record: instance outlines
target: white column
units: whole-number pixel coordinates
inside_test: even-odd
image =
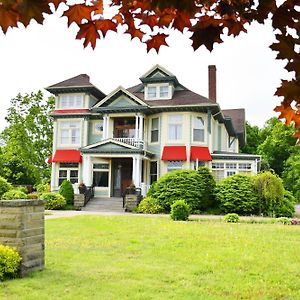
[[[109,137],[109,129],[110,125],[109,127],[110,120],[110,116],[108,114],[107,119],[107,121],[106,132],[107,130],[106,135],[107,140]]]
[[[139,121],[139,117],[140,116],[136,115],[135,126],[135,140],[138,140],[138,133]]]
[[[56,177],[57,179],[56,172],[56,163],[52,163],[51,170],[51,191],[54,191],[57,184],[56,183]],[[55,154],[52,154],[52,158],[54,155]]]
[[[84,147],[88,145],[88,119],[85,118],[84,120],[83,129],[83,144],[82,146]]]
[[[83,183],[87,186],[91,186],[92,184],[92,164],[90,156],[86,155],[83,155],[83,161],[82,166],[83,170],[82,171],[82,175]]]
[[[107,138],[106,135],[107,121],[107,117],[105,116],[103,116],[103,140],[105,140]]]
[[[55,120],[53,124],[53,143],[52,152],[52,156],[54,156],[56,149],[58,141],[58,133],[57,135],[58,127],[57,120]]]
[[[143,140],[143,117],[141,114],[139,117],[139,140]]]
[[[139,158],[137,158],[136,169],[136,187],[140,187],[141,183],[141,159]]]
[[[135,157],[131,158],[133,159],[132,174],[132,180],[135,185],[136,185],[136,159]]]

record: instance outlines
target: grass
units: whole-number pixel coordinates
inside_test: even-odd
[[[46,220],[46,269],[41,272],[35,272],[25,278],[0,283],[0,299],[31,299],[149,299],[300,299],[300,226],[286,226],[278,224],[228,224],[221,222],[174,222],[166,218],[130,216],[111,217],[89,216]]]

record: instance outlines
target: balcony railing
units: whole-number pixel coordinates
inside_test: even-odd
[[[120,142],[125,143],[132,146],[136,147],[140,149],[144,149],[145,145],[143,140],[138,140],[134,138],[114,138],[112,139]]]

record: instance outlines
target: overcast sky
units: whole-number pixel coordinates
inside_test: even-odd
[[[251,124],[261,126],[269,118],[276,115],[272,109],[281,101],[273,95],[282,78],[287,78],[287,73],[283,69],[284,64],[275,60],[276,54],[267,47],[275,40],[271,26],[254,24],[249,28],[247,34],[242,33],[238,38],[225,38],[225,43],[216,45],[212,54],[203,47],[194,52],[187,35],[175,32],[166,40],[171,47],[162,47],[158,56],[154,50],[147,53],[146,46],[135,39],[131,41],[128,35],[112,33],[108,33],[105,40],[97,42],[95,51],[90,48],[84,49],[81,41],[75,39],[76,34],[75,25],[68,29],[66,18],[59,18],[55,15],[47,17],[43,26],[33,23],[26,29],[9,29],[6,35],[0,32],[0,54],[1,58],[0,87],[0,99],[1,103],[0,120],[0,132],[5,126],[5,115],[11,99],[19,93],[30,93],[40,89],[44,91],[46,96],[50,95],[43,88],[80,74],[85,73],[89,75],[92,83],[107,94],[120,85],[126,88],[139,83],[139,77],[156,64],[160,64],[175,75],[182,84],[193,91],[204,96],[208,95],[207,66],[214,63],[217,67],[217,99],[222,109],[231,108],[246,108],[246,118]]]

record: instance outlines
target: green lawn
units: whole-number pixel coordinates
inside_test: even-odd
[[[287,226],[276,224],[226,224],[218,221],[202,222],[174,222],[166,218],[156,218],[133,216],[123,217],[82,216],[78,217],[50,220],[46,221],[46,269],[41,272],[36,272],[25,278],[0,283],[0,299],[40,299],[163,299],[300,299],[300,226]]]

